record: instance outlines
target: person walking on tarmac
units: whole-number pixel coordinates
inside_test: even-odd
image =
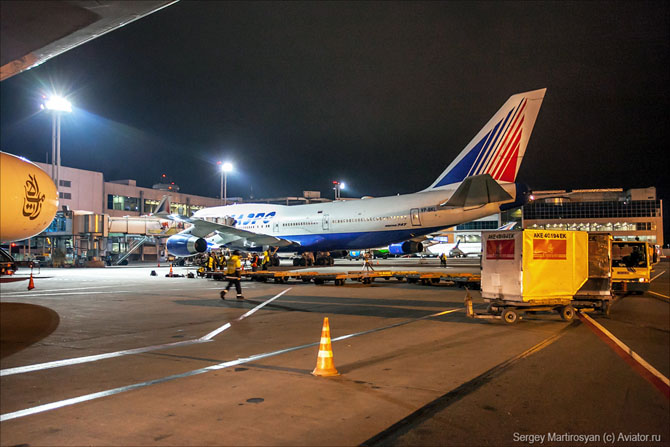
[[[226,277],[229,281],[225,289],[220,292],[221,299],[225,299],[226,292],[228,292],[232,285],[235,285],[237,295],[237,299],[244,299],[242,293],[240,280],[242,267],[240,259],[240,254],[238,250],[234,250],[231,256],[227,259],[226,268]]]
[[[440,256],[440,263],[442,267],[446,267],[447,265],[447,257],[445,253],[443,252]]]
[[[213,271],[215,263],[215,258],[213,254],[211,253],[210,252],[207,262],[207,270],[211,272],[212,271]]]

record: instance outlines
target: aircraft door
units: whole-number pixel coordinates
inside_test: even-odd
[[[415,208],[410,210],[410,212],[411,222],[412,226],[419,226],[421,225],[419,209]]]
[[[324,214],[323,216],[323,220],[322,229],[328,231],[330,228],[330,217],[328,214]]]

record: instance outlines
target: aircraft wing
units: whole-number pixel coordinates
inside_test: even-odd
[[[298,246],[295,242],[273,236],[236,228],[234,226],[212,222],[201,219],[172,214],[165,216],[165,218],[177,221],[191,224],[192,226],[181,233],[204,238],[210,234],[215,233],[222,238],[224,245],[242,239],[246,240],[245,246],[263,246],[284,247],[293,245]]]
[[[177,0],[163,0],[129,1],[110,0],[52,1],[38,0],[36,1],[2,1],[2,13],[0,17],[0,80],[4,80],[23,71],[36,66],[62,53],[170,5]]]

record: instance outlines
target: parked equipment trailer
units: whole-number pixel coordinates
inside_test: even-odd
[[[574,319],[575,309],[597,309],[608,313],[611,300],[611,275],[610,271],[611,239],[608,235],[594,235],[590,237],[587,232],[573,231],[523,230],[519,231],[505,231],[483,232],[483,249],[481,281],[482,298],[489,303],[487,316],[474,314],[471,299],[466,298],[467,315],[473,318],[500,318],[508,324],[516,323],[525,313],[556,312],[566,321]]]

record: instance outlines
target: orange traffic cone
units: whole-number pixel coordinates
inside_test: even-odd
[[[339,374],[334,366],[333,359],[333,353],[331,343],[329,324],[328,317],[325,317],[323,325],[321,338],[316,367],[311,374],[318,376],[335,376]]]
[[[169,276],[172,277],[173,275],[173,271],[172,264],[170,265]]]
[[[32,272],[31,273],[27,290],[31,290],[35,288]]]

